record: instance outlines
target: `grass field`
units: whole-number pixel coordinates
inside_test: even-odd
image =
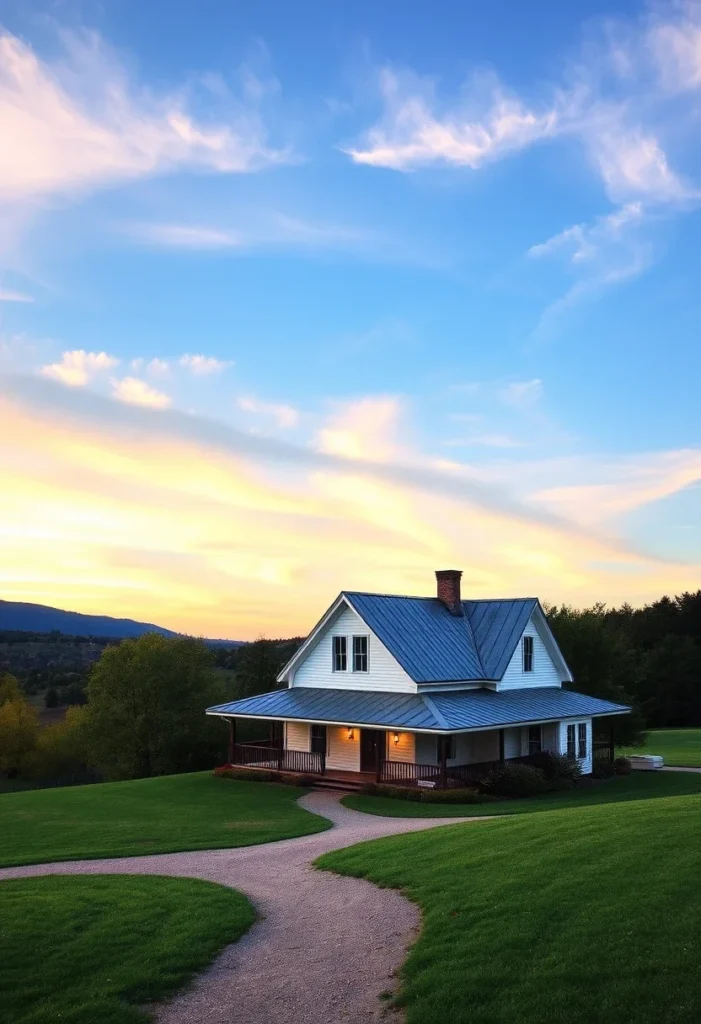
[[[242,894],[207,882],[150,876],[44,877],[0,882],[0,984],[3,1024],[97,1024],[135,1024],[150,1019],[143,1007],[176,991],[195,973],[205,968],[224,945],[236,941],[253,923],[255,912]]]
[[[403,968],[400,1001],[406,1006],[407,1024],[496,1024],[507,1021],[511,1024],[578,1024],[582,1021],[614,1021],[620,1024],[697,1024],[701,1016],[701,796],[680,796],[566,808],[545,814],[526,814],[374,841],[322,856],[319,866],[403,890],[423,909],[423,929]]]
[[[597,782],[569,792],[548,794],[540,797],[515,800],[503,800],[482,804],[455,804],[421,803],[385,797],[351,795],[343,798],[342,803],[350,808],[367,813],[393,817],[451,817],[522,814],[543,811],[556,811],[571,807],[583,807],[591,805],[701,793],[701,774],[686,773],[643,772]]]
[[[673,766],[694,767],[701,767],[701,728],[695,729],[683,729],[653,730],[649,732],[647,741],[644,747],[622,749],[617,753],[630,754],[658,754],[663,756],[666,764]]]
[[[327,820],[304,811],[295,802],[304,791],[294,787],[213,778],[208,772],[116,783],[5,794],[0,795],[0,866],[86,858],[96,858],[251,845],[318,832],[329,827]]]

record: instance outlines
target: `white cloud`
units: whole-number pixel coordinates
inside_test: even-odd
[[[655,134],[638,127],[628,129],[618,116],[610,128],[604,131],[596,125],[584,132],[587,148],[593,162],[598,168],[608,195],[615,202],[624,202],[635,197],[643,197],[647,202],[664,203],[675,203],[699,197],[698,189],[682,180],[670,167],[667,156]]]
[[[34,302],[34,298],[29,295],[15,291],[0,288],[0,302],[26,303],[30,303]]]
[[[99,373],[112,369],[118,364],[119,360],[103,352],[95,353],[81,350],[64,351],[60,362],[44,366],[40,371],[46,376],[51,377],[65,384],[72,386],[84,386]]]
[[[563,251],[569,255],[573,263],[582,263],[596,258],[610,243],[621,239],[627,229],[640,223],[643,217],[643,208],[641,203],[631,203],[612,213],[598,218],[593,224],[580,223],[566,229],[542,243],[533,246],[527,251],[530,257],[540,257]]]
[[[403,404],[399,397],[388,395],[378,395],[337,403],[335,411],[318,433],[317,442],[319,449],[323,452],[352,459],[366,459],[372,461],[386,461],[402,453],[398,438]]]
[[[129,234],[140,241],[160,247],[198,250],[221,249],[237,247],[242,244],[242,238],[239,232],[203,225],[197,225],[158,223],[138,223],[127,226]]]
[[[535,141],[556,134],[558,113],[552,108],[534,112],[517,98],[508,94],[496,80],[480,83],[479,92],[483,94],[473,106],[477,108],[474,113],[468,104],[442,114],[436,113],[431,83],[409,75],[400,76],[387,67],[380,73],[380,91],[386,108],[379,124],[369,130],[361,147],[345,149],[354,162],[399,170],[408,170],[434,163],[445,163],[474,169],[513,150],[524,148]]]
[[[171,399],[168,395],[153,388],[141,379],[130,377],[126,377],[120,380],[113,378],[111,382],[113,395],[121,401],[130,404],[160,409],[168,407],[171,403]]]
[[[224,370],[233,365],[233,361],[227,361],[199,354],[183,354],[179,360],[179,364],[197,376],[205,376],[224,371]]]
[[[676,20],[655,20],[650,27],[645,40],[647,49],[652,53],[663,86],[671,92],[693,90],[701,88],[701,6],[697,3],[688,3],[677,8],[678,16]]]
[[[502,402],[512,408],[521,411],[531,409],[539,402],[543,395],[543,387],[542,380],[538,378],[529,380],[512,382],[500,390],[499,395]]]
[[[256,414],[272,417],[280,428],[292,428],[298,425],[299,419],[299,411],[287,404],[267,403],[259,400],[252,396],[239,396],[237,403],[238,407],[244,411]]]
[[[123,64],[96,34],[62,34],[66,57],[53,63],[41,59],[29,46],[8,32],[0,33],[0,137],[13,142],[0,148],[0,197],[11,201],[98,188],[182,167],[201,167],[218,172],[244,172],[289,159],[289,154],[270,148],[258,109],[250,93],[238,104],[227,94],[224,99],[225,115],[220,121],[198,119],[192,114],[193,88],[158,95],[131,82]]]

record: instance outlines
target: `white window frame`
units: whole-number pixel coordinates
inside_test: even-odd
[[[369,636],[366,634],[357,634],[352,636],[351,653],[351,664],[352,672],[356,673],[367,674],[369,671]],[[365,668],[356,668],[356,651],[355,649],[357,640],[365,640],[365,649],[364,654],[359,652],[357,656],[360,660],[364,658],[365,664]]]
[[[533,636],[527,635],[522,636],[522,671],[530,673],[534,671],[534,640]]]
[[[577,723],[576,748],[578,760],[586,760],[588,753],[588,730],[586,721]]]
[[[332,672],[347,672],[348,668],[348,649],[347,636],[343,635],[332,635]],[[342,662],[342,667],[338,667],[337,662],[340,658]],[[337,642],[343,642],[338,644],[340,648],[337,652]]]

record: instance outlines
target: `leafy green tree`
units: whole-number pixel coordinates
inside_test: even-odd
[[[36,710],[24,699],[5,700],[0,706],[0,770],[11,777],[22,776],[30,773],[36,747],[39,731],[39,725]]]
[[[641,674],[640,657],[625,632],[609,621],[603,605],[598,604],[588,609],[578,610],[565,605],[548,609],[548,618],[558,643],[574,677],[573,689],[614,702],[632,705],[634,710],[631,715],[595,721],[595,729],[601,732],[613,724],[617,739],[621,744],[632,745],[642,742],[646,722],[636,704],[635,695],[638,691]]]
[[[47,691],[44,698],[44,703],[46,708],[54,708],[58,707],[60,703],[58,693],[54,687],[50,687]]]
[[[104,776],[113,780],[152,776],[209,767],[223,756],[225,739],[221,724],[205,715],[205,708],[228,699],[223,685],[214,678],[211,654],[203,641],[192,638],[168,638],[156,633],[150,633],[105,649],[93,668],[87,689],[86,738],[90,763]]]
[[[63,720],[39,730],[32,764],[33,774],[41,778],[52,778],[84,772],[88,758],[87,735],[87,707],[69,707]]]
[[[9,701],[14,701],[23,700],[24,696],[21,688],[19,682],[16,677],[7,672],[0,674],[0,706]]]

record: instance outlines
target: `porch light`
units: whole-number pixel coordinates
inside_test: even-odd
[[[393,736],[393,741],[395,745],[398,745],[399,741],[399,733],[395,732]]]
[[[354,730],[352,727],[348,727],[348,740],[353,740],[354,738]]]

